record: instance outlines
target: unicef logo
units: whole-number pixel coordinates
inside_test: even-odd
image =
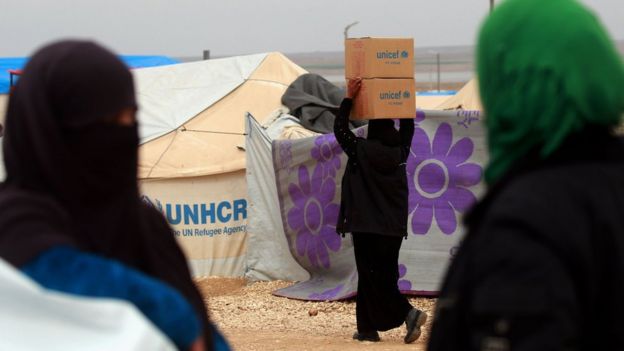
[[[404,91],[403,94],[403,98],[408,99],[406,98],[410,98],[411,95],[409,91]]]
[[[408,58],[409,56],[408,52],[406,51],[402,51],[401,53],[401,57],[404,58]]]

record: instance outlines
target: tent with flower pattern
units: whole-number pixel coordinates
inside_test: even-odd
[[[409,191],[408,237],[401,248],[398,287],[405,293],[425,295],[436,293],[447,263],[451,259],[464,232],[460,218],[484,191],[482,178],[483,166],[487,161],[483,128],[478,114],[471,114],[467,123],[466,114],[456,113],[429,114],[420,112],[414,121],[416,127],[407,166]],[[290,287],[276,291],[275,295],[307,300],[334,300],[353,296],[357,289],[357,275],[350,236],[340,237],[335,230],[339,203],[341,180],[347,159],[331,133],[297,140],[273,140],[271,149],[279,215],[287,247],[295,261],[309,273],[309,278]],[[358,136],[366,137],[366,126],[354,131]]]

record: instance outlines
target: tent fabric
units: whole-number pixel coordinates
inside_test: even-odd
[[[136,71],[138,96],[141,112],[138,117],[142,125],[143,144],[140,149],[139,179],[151,179],[200,176],[238,171],[245,169],[245,154],[242,147],[244,143],[245,113],[249,112],[257,116],[265,116],[281,106],[280,98],[290,83],[305,71],[279,53],[270,53],[186,64]],[[195,79],[202,83],[195,86],[188,81]]]
[[[416,108],[423,110],[432,110],[437,109],[437,107],[441,105],[446,101],[452,98],[455,92],[444,92],[446,93],[434,94],[423,94],[417,93],[416,98]]]
[[[400,278],[398,283],[401,291],[412,294],[435,294],[448,262],[452,257],[464,232],[461,222],[461,216],[483,191],[482,170],[487,158],[482,121],[478,117],[467,124],[458,123],[464,117],[449,114],[442,118],[432,118],[421,115],[415,120],[416,126],[410,155],[407,162],[409,197],[408,238],[403,243],[399,258]],[[352,296],[357,291],[357,279],[350,235],[342,239],[340,247],[335,252],[326,244],[321,233],[328,229],[335,230],[342,174],[346,163],[346,157],[331,133],[321,136],[297,140],[273,140],[274,168],[283,227],[292,256],[311,276],[310,280],[273,292],[279,296],[309,300],[336,300]],[[364,135],[365,129],[357,129],[356,134]]]
[[[0,124],[4,125],[5,116],[8,103],[8,95],[6,94],[0,94]]]
[[[282,130],[278,138],[276,139],[289,139],[289,140],[305,138],[314,136],[320,134],[311,131],[298,124],[294,124],[290,125],[286,125]]]
[[[467,110],[477,110],[482,111],[482,106],[479,94],[478,83],[476,79],[472,79],[453,96],[447,99],[439,105],[433,108],[439,110],[454,110],[458,109]]]
[[[247,168],[246,175],[248,191],[249,207],[248,230],[248,246],[246,258],[247,266],[246,277],[251,280],[276,280],[301,281],[309,279],[309,274],[295,261],[290,253],[288,243],[282,227],[274,172],[272,162],[271,139],[267,133],[251,114],[247,114],[246,138],[245,147],[247,151]]]
[[[119,57],[131,68],[140,68],[169,65],[179,63],[179,61],[165,56],[152,56],[130,55],[123,55]],[[28,58],[22,57],[13,57],[11,58],[0,58],[0,94],[8,94],[10,87],[10,76],[7,70],[23,69],[28,61]]]
[[[285,113],[279,115],[279,117],[275,119],[263,129],[265,129],[267,135],[271,140],[280,139],[297,139],[319,135],[321,133],[317,133],[303,127],[297,117]]]
[[[143,200],[152,205],[161,212],[173,229],[173,234],[184,252],[193,276],[197,277],[208,276],[241,277],[245,271],[245,254],[247,250],[247,241],[246,228],[248,215],[247,192],[244,169],[236,172],[189,178],[149,179],[140,181]]]
[[[158,67],[138,70],[134,72],[138,99],[140,103],[139,117],[141,142],[144,143],[159,137],[176,129],[225,96],[242,84],[260,64],[265,58],[267,54],[201,61],[162,67]]]
[[[32,351],[46,350],[55,351],[78,349],[88,351],[122,350],[131,351],[148,350],[173,351],[177,348],[132,305],[124,301],[112,299],[80,297],[46,290],[16,270],[4,261],[0,259],[0,335],[0,349]]]

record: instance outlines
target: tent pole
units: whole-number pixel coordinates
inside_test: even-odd
[[[437,89],[439,93],[440,91],[440,69],[441,71],[440,64],[440,53],[438,52],[436,53],[437,59]]]

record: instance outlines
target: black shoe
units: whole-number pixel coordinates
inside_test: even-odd
[[[407,344],[413,343],[415,341],[420,337],[421,333],[421,326],[424,325],[427,319],[427,314],[424,312],[414,308],[412,308],[408,313],[406,320],[406,326],[407,332],[404,338],[404,342]]]
[[[381,340],[377,331],[372,331],[374,332],[365,332],[361,333],[356,331],[353,335],[353,339],[355,340],[362,341],[379,342]]]

